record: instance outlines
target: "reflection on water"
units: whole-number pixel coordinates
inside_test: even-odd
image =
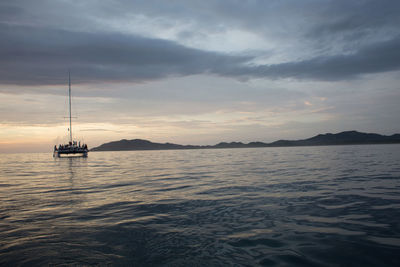
[[[151,265],[184,266],[191,265],[279,265],[330,266],[334,265],[383,266],[400,266],[400,150],[398,145],[352,146],[205,150],[151,151],[93,153],[87,158],[69,158],[53,159],[50,154],[22,154],[0,155],[0,265],[47,265],[51,264],[82,265]]]

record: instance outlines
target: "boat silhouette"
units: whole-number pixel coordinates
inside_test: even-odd
[[[87,157],[88,155],[89,150],[86,144],[84,144],[79,141],[77,141],[73,140],[72,130],[71,101],[71,76],[69,71],[68,76],[68,88],[69,110],[69,129],[68,127],[69,135],[69,141],[67,144],[63,144],[55,145],[54,148],[53,157],[57,157],[68,156],[66,157],[76,156]]]

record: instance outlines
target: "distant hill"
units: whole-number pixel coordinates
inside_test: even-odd
[[[238,148],[261,147],[276,147],[299,146],[310,146],[333,145],[369,144],[389,144],[400,143],[400,134],[396,134],[388,136],[372,133],[365,133],[354,131],[346,131],[341,133],[333,134],[329,133],[325,134],[320,134],[310,138],[302,140],[279,140],[271,143],[255,142],[251,142],[247,144],[240,142],[222,142],[215,145],[202,146],[190,145],[182,145],[170,143],[154,143],[147,140],[137,139],[129,140],[123,139],[123,140],[106,143],[92,149],[90,151],[113,151],[136,150],[160,150],[183,149],[199,149],[222,148]]]
[[[325,134],[320,134],[311,138],[307,139],[294,141],[285,140],[281,140],[268,144],[271,146],[305,146],[328,145],[339,145],[362,144],[379,144],[400,143],[400,134],[396,134],[389,136],[371,133],[365,133],[354,131],[346,131],[341,133],[333,134],[329,133]]]
[[[199,148],[196,146],[187,146],[169,143],[154,143],[147,140],[137,139],[129,140],[123,139],[119,141],[115,141],[103,144],[98,147],[91,149],[91,151],[111,151],[134,150],[156,150],[177,149],[182,149]]]

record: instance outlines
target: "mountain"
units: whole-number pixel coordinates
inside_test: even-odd
[[[134,150],[155,150],[176,149],[188,149],[192,147],[190,146],[185,146],[176,144],[168,143],[155,143],[145,140],[139,139],[129,140],[123,139],[119,141],[115,141],[103,144],[98,147],[93,148],[91,151],[111,151]]]
[[[147,140],[138,139],[128,140],[124,139],[103,144],[90,150],[93,151],[112,151],[135,150],[160,150],[183,149],[199,149],[222,148],[237,148],[260,147],[276,147],[299,146],[310,146],[333,145],[369,144],[387,144],[400,143],[400,134],[396,134],[388,136],[372,133],[365,133],[354,131],[347,131],[335,134],[330,133],[324,134],[320,134],[310,138],[301,140],[279,140],[271,143],[255,142],[251,142],[247,144],[240,142],[222,142],[212,146],[182,145],[170,143],[154,143]]]
[[[382,135],[373,133],[365,133],[354,131],[346,131],[341,133],[333,134],[329,133],[325,134],[320,134],[316,136],[307,139],[294,141],[284,140],[280,140],[269,144],[269,146],[306,146],[329,145],[339,145],[362,144],[379,144],[396,143],[400,143],[400,134],[396,134],[389,136]]]

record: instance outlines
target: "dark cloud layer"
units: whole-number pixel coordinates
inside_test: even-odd
[[[105,81],[148,81],[169,76],[184,76],[204,73],[231,77],[239,79],[256,77],[274,79],[285,78],[323,80],[338,80],[349,79],[365,74],[399,70],[400,62],[399,2],[388,0],[377,1],[365,0],[355,2],[349,1],[278,1],[172,1],[130,1],[122,0],[110,2],[86,1],[77,5],[59,1],[30,1],[17,0],[0,2],[0,84],[39,85],[65,83],[67,68],[72,70],[75,84]],[[134,14],[170,22],[172,26],[187,23],[193,25],[193,33],[197,30],[203,34],[214,28],[214,34],[230,28],[249,31],[266,38],[275,38],[278,43],[284,40],[293,42],[292,49],[299,43],[298,50],[284,50],[286,62],[266,65],[254,65],[259,57],[264,58],[262,53],[247,56],[209,51],[187,47],[176,41],[141,36],[110,28],[101,30],[94,21],[113,21],[124,18],[118,22],[128,22]],[[301,53],[301,48],[308,44],[311,49],[297,58],[296,52]]]
[[[347,55],[323,56],[307,60],[296,62],[291,62],[266,66],[258,66],[249,70],[249,75],[254,76],[275,78],[291,78],[304,79],[327,80],[337,80],[350,79],[359,75],[399,70],[400,68],[400,36],[392,40],[376,43],[360,49],[355,53]],[[242,75],[246,70],[242,69]]]
[[[139,81],[157,79],[172,75],[188,75],[216,71],[238,65],[249,60],[248,57],[227,55],[188,48],[173,42],[159,39],[153,39],[137,36],[114,33],[87,33],[23,26],[12,26],[0,23],[0,34],[3,38],[0,44],[0,60],[3,70],[0,74],[0,81],[4,84],[52,84],[65,83],[65,74],[68,67],[73,71],[75,83],[82,82],[115,80],[120,81]]]
[[[359,49],[357,52],[347,55],[324,56],[296,62],[289,62],[280,64],[252,66],[248,63],[254,58],[246,56],[240,56],[204,51],[183,46],[171,41],[114,33],[87,33],[23,26],[12,26],[5,24],[0,24],[0,34],[3,38],[0,42],[0,60],[2,68],[0,75],[0,83],[5,84],[22,84],[26,85],[41,84],[56,84],[65,83],[66,72],[68,68],[72,69],[75,82],[112,81],[144,81],[162,78],[171,75],[188,75],[206,73],[240,78],[249,77],[315,79],[320,80],[333,80],[348,79],[358,75],[396,70],[400,69],[400,38],[373,44]]]

